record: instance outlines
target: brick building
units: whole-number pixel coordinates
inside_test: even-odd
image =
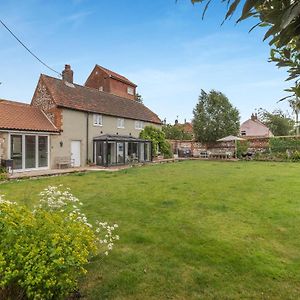
[[[86,87],[89,87],[112,94],[125,98],[132,100],[135,100],[136,90],[137,85],[132,82],[125,77],[101,66],[96,65],[86,81],[85,84]]]

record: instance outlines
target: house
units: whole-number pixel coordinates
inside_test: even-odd
[[[183,125],[182,123],[181,125],[176,118],[174,126],[178,127],[181,131],[191,137],[191,139],[195,139],[194,138],[193,126],[191,122],[187,122],[185,118]]]
[[[131,100],[135,100],[136,90],[137,85],[128,80],[127,78],[114,72],[103,67],[98,65],[96,65],[86,81],[85,84],[86,87],[90,87],[95,89],[116,95],[121,97],[130,99]]]
[[[241,124],[240,129],[240,134],[241,136],[250,137],[272,137],[273,135],[269,128],[264,124],[260,121],[258,119],[257,114],[252,114],[250,119],[249,119]]]
[[[162,123],[158,116],[145,106],[125,94],[123,87],[113,81],[132,86],[134,94],[136,86],[124,77],[114,72],[104,69],[112,76],[105,80],[111,83],[103,86],[103,90],[98,87],[100,80],[97,72],[99,65],[95,67],[84,86],[73,83],[73,72],[70,65],[66,65],[62,73],[62,80],[41,74],[30,105],[10,103],[11,109],[7,110],[3,109],[4,105],[0,106],[0,119],[5,118],[4,125],[0,123],[0,131],[5,130],[2,159],[14,159],[14,170],[38,169],[42,167],[39,163],[39,154],[42,150],[47,153],[47,168],[57,168],[60,160],[69,160],[72,165],[77,167],[92,163],[103,166],[120,165],[135,161],[143,162],[151,160],[151,143],[146,140],[139,139],[139,135],[142,129],[148,125],[160,128]],[[20,119],[24,123],[16,126],[10,116],[15,115],[13,107],[18,107],[20,111]],[[47,136],[48,148],[39,148],[39,136]],[[35,137],[35,144],[31,146],[28,136],[32,133]],[[35,165],[28,162],[29,158],[35,156]],[[20,151],[15,155],[14,148]],[[22,115],[22,109],[28,113]],[[17,163],[17,155],[20,162],[22,163]]]

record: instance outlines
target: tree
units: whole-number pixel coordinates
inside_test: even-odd
[[[146,126],[140,133],[140,138],[148,140],[151,140],[152,144],[152,150],[153,156],[158,156],[159,152],[164,155],[164,158],[168,158],[172,157],[171,145],[169,143],[166,139],[163,131],[159,129],[152,126]]]
[[[247,0],[243,1],[239,0],[220,0],[220,1],[228,4],[228,9],[224,21],[233,16],[234,12],[242,6],[242,13],[236,22],[238,23],[246,19],[253,17],[257,19],[258,23],[250,29],[250,31],[258,26],[267,28],[264,38],[264,40],[270,38],[269,45],[274,48],[271,49],[270,61],[275,62],[278,67],[287,67],[289,75],[288,80],[296,79],[295,86],[287,90],[293,94],[287,97],[300,96],[300,86],[299,82],[300,76],[300,0]],[[203,11],[203,17],[211,1],[212,0],[190,0],[193,4],[197,2],[206,3],[205,7]]]
[[[165,134],[166,139],[179,140],[190,140],[192,139],[192,135],[184,131],[184,129],[182,125],[175,125],[167,124],[162,127],[162,130]]]
[[[295,99],[290,99],[289,102],[291,109],[292,107],[293,112],[295,115],[295,121],[296,131],[296,135],[299,135],[299,121],[300,105],[300,101],[298,97],[293,98]]]
[[[196,140],[205,143],[213,143],[218,139],[230,135],[237,135],[239,131],[239,119],[240,119],[238,110],[232,106],[228,99],[223,93],[213,90],[208,93],[201,89],[201,94],[199,97],[199,101],[193,111],[194,116],[193,123],[194,132]]]
[[[260,121],[266,125],[271,131],[274,135],[275,136],[285,136],[289,135],[294,132],[293,131],[294,125],[294,121],[281,110],[276,110],[272,112],[268,112],[268,111],[264,109],[260,109],[258,112],[259,117]]]
[[[143,104],[143,100],[142,96],[138,93],[136,93],[135,96],[135,100],[140,103]]]

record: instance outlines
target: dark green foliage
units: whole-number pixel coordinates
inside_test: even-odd
[[[294,121],[288,116],[280,110],[276,110],[271,113],[266,110],[260,109],[259,112],[259,117],[262,122],[270,129],[274,136],[285,136],[289,135],[293,133],[294,123]]]
[[[136,93],[135,96],[135,100],[140,103],[143,104],[143,100],[142,96],[138,93]]]
[[[300,148],[300,139],[295,137],[290,137],[288,138],[271,138],[269,142],[269,144],[271,152],[285,152],[288,150],[293,151],[298,150],[299,152]]]
[[[140,138],[148,140],[151,140],[152,144],[152,150],[153,156],[157,156],[160,152],[165,158],[169,158],[172,157],[171,145],[169,143],[166,139],[163,131],[159,129],[152,126],[146,126],[142,132],[141,130],[140,137]]]
[[[192,139],[192,135],[184,131],[184,129],[182,125],[175,125],[167,124],[162,127],[162,129],[165,134],[166,139],[177,140],[190,140]]]
[[[250,142],[246,140],[244,141],[237,141],[237,157],[240,158],[243,156],[241,155],[247,153],[250,143]]]
[[[8,179],[7,178],[7,172],[6,168],[0,166],[0,181]]]
[[[212,143],[219,139],[229,135],[237,135],[239,131],[239,119],[240,119],[238,110],[232,106],[228,99],[223,93],[213,90],[208,93],[201,89],[201,94],[199,97],[199,101],[193,111],[194,116],[193,123],[193,127],[196,140],[205,143]]]

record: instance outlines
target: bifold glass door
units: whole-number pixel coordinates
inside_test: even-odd
[[[13,159],[13,169],[18,170],[18,169],[22,169],[22,155],[23,153],[22,148],[23,150],[22,143],[22,135],[12,135],[11,138],[11,159]]]
[[[48,141],[48,136],[33,135],[27,134],[22,134],[18,135],[11,135],[11,158],[13,161],[13,170],[33,169],[42,168],[48,167],[49,156]]]

